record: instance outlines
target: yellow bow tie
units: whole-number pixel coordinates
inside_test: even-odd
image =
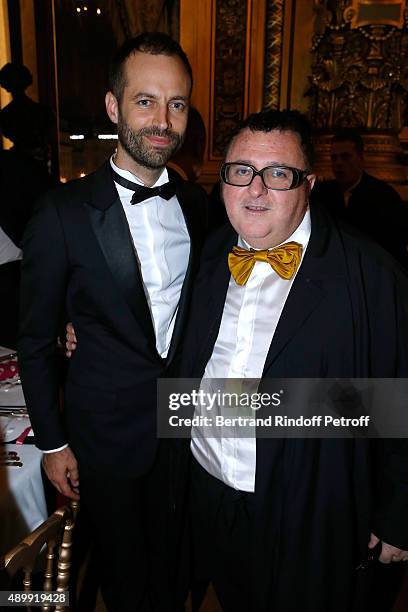
[[[269,263],[278,275],[285,280],[290,280],[294,275],[300,263],[302,250],[302,245],[295,242],[289,242],[270,250],[249,251],[240,247],[234,246],[231,253],[228,256],[228,263],[230,271],[233,277],[238,285],[245,285],[250,276],[256,261],[263,261]]]

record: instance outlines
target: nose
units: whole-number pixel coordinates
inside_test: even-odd
[[[255,176],[252,182],[248,187],[252,196],[255,197],[259,197],[264,195],[268,193],[268,190],[264,184],[262,180],[261,176],[257,175],[258,176]]]
[[[157,105],[153,123],[157,126],[164,130],[172,127],[169,115],[169,109],[167,104],[161,104],[157,104]]]

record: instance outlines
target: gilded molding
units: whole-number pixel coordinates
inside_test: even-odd
[[[129,25],[129,18],[126,6],[123,0],[114,0],[116,7],[120,25],[122,29],[123,35],[125,40],[131,37],[131,31]]]
[[[283,31],[283,26],[284,0],[269,0],[267,4],[267,11],[265,69],[265,76],[263,100],[263,105],[265,109],[274,109],[279,108],[281,76],[282,47]]]
[[[315,2],[316,14],[316,27],[312,50],[314,57],[309,89],[311,118],[315,128],[330,130],[337,126],[359,127],[370,130],[393,130],[398,132],[407,121],[408,32],[406,18],[401,28],[385,24],[371,24],[351,29],[350,0],[334,2],[319,0]]]
[[[232,131],[243,117],[244,107],[246,38],[247,23],[247,0],[216,0],[216,27],[215,38],[216,42],[214,64],[214,118],[212,132],[212,157],[222,157]]]

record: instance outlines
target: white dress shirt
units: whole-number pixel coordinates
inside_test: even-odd
[[[142,278],[156,336],[156,349],[163,358],[167,356],[173,332],[180,295],[188,264],[190,249],[190,240],[183,213],[176,196],[166,200],[157,195],[134,205],[130,204],[133,191],[115,183],[129,226],[141,270]],[[116,173],[128,180],[143,186],[141,181],[130,172],[117,167],[111,158],[111,164]],[[159,186],[168,182],[168,174],[165,168],[153,187]]]
[[[190,250],[190,239],[182,210],[176,196],[166,200],[157,195],[134,205],[130,203],[134,192],[114,182],[116,187],[127,219],[140,268],[147,301],[149,306],[156,337],[156,348],[161,357],[166,357],[170,346],[182,287],[188,265]],[[137,184],[144,185],[144,183],[130,172],[119,168],[111,158],[110,162],[114,171],[124,178]],[[165,168],[153,187],[159,186],[168,182],[168,174]],[[57,452],[69,446],[65,445],[60,448],[42,452]]]
[[[22,258],[22,252],[13,242],[3,230],[0,226],[0,265],[23,259]]]
[[[358,186],[361,181],[363,175],[361,174],[358,180],[350,187],[344,192],[343,191],[344,206],[347,208],[349,205],[349,201],[352,195],[354,189]]]
[[[268,263],[257,261],[245,286],[239,286],[231,276],[218,335],[211,357],[207,364],[200,388],[207,393],[216,393],[220,386],[218,379],[248,378],[261,379],[266,358],[283,309],[296,275],[289,281],[281,278]],[[253,493],[255,486],[256,458],[256,441],[255,434],[251,437],[224,437],[220,435],[220,428],[214,427],[212,438],[211,428],[193,427],[191,447],[194,457],[206,471],[232,488]],[[302,261],[307,247],[311,230],[309,209],[295,232],[284,242],[295,241],[302,245]],[[203,406],[197,406],[196,414],[210,416]],[[231,391],[233,383],[226,381],[227,387],[219,391]],[[239,245],[249,248],[240,237]],[[215,410],[222,415],[222,409],[216,405]],[[212,417],[216,413],[213,408]]]

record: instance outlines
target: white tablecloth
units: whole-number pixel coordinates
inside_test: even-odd
[[[23,467],[1,465],[6,459],[3,454],[0,463],[0,554],[3,554],[12,548],[48,518],[41,472],[41,463],[42,453],[33,445],[26,444],[22,445],[8,443],[0,445],[0,452],[15,451],[19,457],[18,461],[23,463]],[[30,423],[28,417],[20,418],[7,415],[0,410],[0,436],[5,441],[15,439]],[[0,406],[26,406],[21,385],[9,387],[0,386]],[[0,358],[8,355],[13,351],[0,346]]]
[[[0,406],[20,407],[25,406],[25,400],[22,389],[21,384],[11,386],[7,385],[7,381],[3,381],[2,385],[0,385]],[[6,363],[10,359],[16,360],[17,359],[15,351],[9,348],[0,346],[0,359],[5,358]]]
[[[11,355],[16,355],[16,351],[12,349],[6,347],[0,346],[0,358],[5,357],[7,357]]]
[[[23,467],[0,466],[0,554],[5,553],[41,524],[47,517],[47,512],[43,486],[40,469],[42,453],[34,445],[26,445],[7,444],[0,446],[0,450],[15,451],[23,462]]]
[[[7,386],[7,384],[2,385],[4,386],[0,386],[0,407],[21,407],[25,406],[25,400],[22,389],[21,384],[11,386]]]

